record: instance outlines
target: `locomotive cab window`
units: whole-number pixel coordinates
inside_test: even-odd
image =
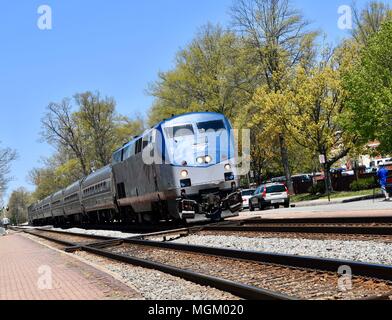
[[[197,124],[197,127],[200,133],[211,132],[215,132],[227,130],[226,129],[224,122],[221,120],[217,120],[219,121],[211,121],[200,123]]]

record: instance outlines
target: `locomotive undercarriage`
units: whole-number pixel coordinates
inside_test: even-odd
[[[196,216],[205,216],[205,218],[217,221],[227,217],[237,216],[242,207],[242,197],[240,191],[222,191],[218,189],[216,190],[209,190],[200,192],[199,195],[193,196],[187,196],[184,192],[181,198],[177,200],[180,213],[183,219],[195,219]]]

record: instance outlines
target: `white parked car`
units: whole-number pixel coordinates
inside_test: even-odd
[[[255,189],[246,189],[241,192],[242,194],[243,204],[243,208],[245,209],[249,209],[249,201],[252,196],[253,198],[254,192],[255,194]]]
[[[268,207],[275,207],[277,210],[281,205],[288,209],[290,206],[290,196],[287,188],[284,184],[276,183],[272,183],[270,184],[266,184],[259,187],[255,192],[253,197],[249,201],[249,207],[250,211],[255,211],[256,208],[260,210],[264,210]]]

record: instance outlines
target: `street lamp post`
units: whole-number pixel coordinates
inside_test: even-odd
[[[330,190],[329,185],[329,173],[327,167],[327,158],[325,150],[321,156],[320,154],[320,163],[323,165],[324,171],[325,189],[327,193],[329,203],[330,202],[331,202]]]

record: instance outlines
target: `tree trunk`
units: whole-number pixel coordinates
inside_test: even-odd
[[[291,172],[289,164],[289,157],[284,135],[280,133],[279,137],[280,145],[281,156],[287,183],[287,186],[290,194],[294,195],[294,188],[293,186]]]

